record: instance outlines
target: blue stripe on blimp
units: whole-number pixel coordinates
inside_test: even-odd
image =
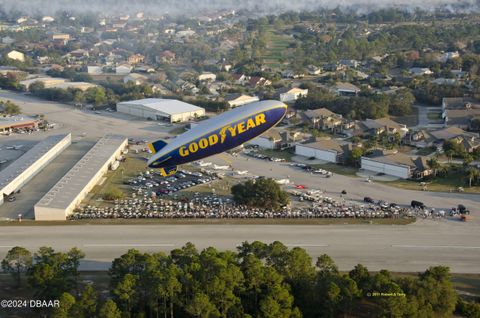
[[[286,107],[278,107],[260,112],[234,122],[197,138],[185,144],[163,156],[149,166],[155,168],[175,166],[194,161],[217,154],[236,147],[260,135],[281,121],[286,112]]]

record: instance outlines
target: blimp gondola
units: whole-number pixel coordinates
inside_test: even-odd
[[[148,146],[153,155],[148,161],[148,166],[151,168],[159,169],[162,176],[168,176],[172,175],[176,172],[179,165],[202,159],[223,152],[241,145],[246,142],[260,135],[280,122],[285,116],[287,109],[287,105],[279,101],[270,100],[251,103],[234,109],[202,122],[188,131],[178,136],[169,143],[162,140],[155,141]]]

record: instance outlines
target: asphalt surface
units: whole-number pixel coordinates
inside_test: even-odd
[[[169,251],[191,241],[200,249],[213,246],[221,250],[234,249],[244,241],[260,240],[267,243],[278,240],[290,247],[298,246],[306,249],[315,261],[318,256],[325,253],[333,257],[341,270],[350,270],[358,263],[362,263],[371,270],[387,269],[392,271],[411,272],[422,271],[432,265],[445,265],[450,267],[453,273],[480,273],[480,238],[477,227],[471,224],[448,220],[422,220],[410,226],[356,225],[317,226],[301,225],[95,225],[73,226],[30,226],[2,227],[0,233],[0,260],[12,246],[20,245],[34,252],[41,246],[52,246],[55,250],[64,251],[76,246],[86,253],[86,258],[80,268],[84,270],[103,270],[108,268],[112,260],[132,248],[144,251]]]

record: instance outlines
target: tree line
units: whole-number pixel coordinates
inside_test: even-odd
[[[309,94],[305,97],[298,99],[295,103],[295,109],[316,109],[325,107],[336,113],[340,114],[351,119],[364,119],[369,118],[373,119],[380,118],[390,115],[400,116],[410,114],[412,110],[412,106],[415,99],[411,92],[407,89],[401,89],[391,95],[383,94],[372,94],[366,93],[359,96],[346,97],[336,96],[328,90],[324,88],[319,88],[308,85],[303,87],[309,88]]]
[[[60,299],[60,306],[48,312],[37,312],[54,318],[67,317],[106,317],[110,318],[131,317],[202,317],[242,317],[289,318],[312,317],[440,317],[449,316],[455,311],[468,317],[477,317],[480,310],[479,304],[466,302],[458,299],[452,284],[449,268],[441,266],[432,267],[416,276],[395,276],[385,270],[373,274],[360,263],[348,272],[341,272],[331,258],[325,254],[318,257],[315,263],[303,248],[295,247],[290,249],[279,241],[268,244],[257,241],[250,243],[244,242],[234,251],[220,251],[212,247],[199,251],[193,244],[189,243],[168,253],[145,253],[132,249],[112,262],[109,272],[109,293],[97,293],[95,283],[79,283],[81,275],[78,269],[80,262],[86,255],[76,247],[65,253],[55,251],[48,247],[42,247],[35,254],[21,247],[13,247],[2,262],[2,269],[11,274],[16,286],[22,286],[22,276],[26,276],[28,285],[38,299]]]

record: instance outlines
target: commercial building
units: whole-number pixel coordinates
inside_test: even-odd
[[[433,172],[432,171],[429,166],[426,157],[420,156],[413,158],[406,154],[401,153],[384,154],[375,154],[371,157],[361,157],[361,168],[365,170],[406,179],[414,178],[415,179],[419,179],[429,175]]]
[[[71,134],[64,134],[62,135],[51,136],[37,144],[4,169],[0,171],[0,204],[4,203],[4,198],[16,192],[38,173],[65,149],[71,144]]]
[[[99,140],[75,165],[34,207],[35,216],[35,220],[43,221],[50,220],[66,220],[67,216],[71,214],[76,207],[99,181],[109,168],[119,157],[128,144],[127,137],[116,135],[107,135]]]
[[[117,111],[120,112],[147,119],[171,122],[184,122],[196,118],[201,117],[205,115],[205,109],[200,107],[177,100],[169,99],[148,98],[134,101],[121,102],[117,104]]]
[[[230,108],[232,108],[259,101],[259,97],[257,96],[251,96],[243,94],[233,94],[226,96],[225,100]]]
[[[24,117],[18,116],[12,116],[8,117],[0,117],[0,134],[7,134],[15,130],[16,129],[36,129],[38,126],[38,121],[33,118]]]
[[[344,163],[346,160],[349,153],[352,148],[352,145],[348,143],[339,143],[338,141],[329,139],[322,139],[312,143],[304,144],[297,144],[295,147],[295,154],[307,157],[311,157],[329,162],[336,163]]]

